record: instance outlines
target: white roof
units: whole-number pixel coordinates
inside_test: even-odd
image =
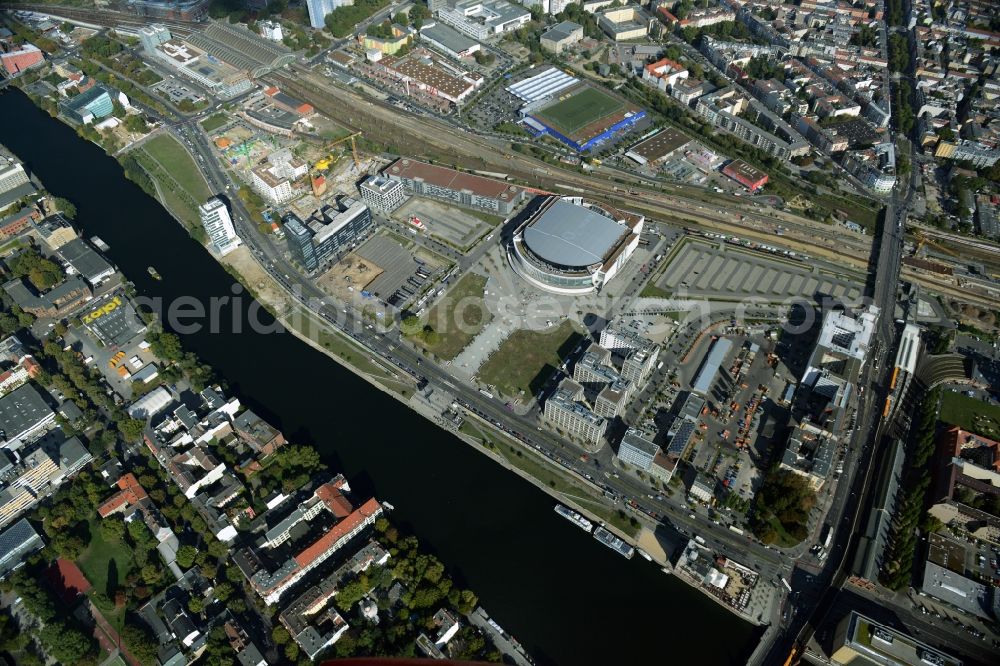
[[[518,82],[507,87],[508,92],[528,103],[552,97],[562,91],[578,83],[578,79],[554,67],[550,67],[540,73]]]
[[[141,398],[132,404],[127,410],[130,416],[134,418],[147,418],[157,414],[174,401],[173,397],[167,389],[161,386]]]

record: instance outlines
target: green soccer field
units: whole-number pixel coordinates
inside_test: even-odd
[[[624,103],[619,100],[596,88],[587,87],[578,93],[565,100],[558,102],[535,113],[538,118],[549,124],[567,136],[572,134],[592,123],[616,112],[624,107]]]

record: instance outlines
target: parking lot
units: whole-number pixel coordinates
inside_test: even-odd
[[[408,302],[425,288],[426,284],[436,282],[444,264],[430,261],[420,256],[410,248],[405,248],[393,238],[387,235],[380,234],[373,236],[353,253],[383,269],[381,273],[363,288],[370,293],[393,305],[400,306]]]
[[[205,100],[205,96],[197,92],[192,88],[179,82],[173,78],[167,78],[149,88],[166,95],[171,102],[176,104],[184,100],[188,100],[193,103],[199,103]]]
[[[688,295],[721,298],[733,301],[754,296],[774,303],[796,298],[818,299],[826,296],[849,302],[855,301],[861,297],[861,285],[822,272],[807,263],[771,258],[765,254],[735,248],[722,244],[714,244],[689,238],[685,240],[657,281],[657,286],[671,292],[681,292]]]
[[[457,248],[466,250],[503,220],[496,216],[492,225],[479,217],[475,213],[421,197],[411,197],[404,205],[393,214],[393,218],[407,224],[411,217],[419,219],[431,236]]]
[[[69,339],[83,356],[85,364],[100,371],[112,388],[122,396],[128,398],[133,394],[131,375],[156,360],[143,339],[147,328],[136,315],[133,306],[120,295],[110,295],[81,315],[81,325],[70,328]]]

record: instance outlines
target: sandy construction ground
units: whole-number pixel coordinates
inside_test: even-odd
[[[318,278],[317,283],[322,290],[340,301],[348,301],[352,299],[353,294],[361,291],[380,275],[384,272],[383,268],[372,262],[363,258],[352,252]]]

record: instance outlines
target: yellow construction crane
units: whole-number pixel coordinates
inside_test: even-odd
[[[960,253],[945,246],[926,235],[919,230],[915,230],[914,235],[918,241],[913,253],[916,257],[924,245],[930,245],[939,250],[953,257],[962,258]]]
[[[334,146],[349,140],[350,142],[353,159],[356,169],[360,169],[360,161],[355,141],[356,137],[361,136],[361,132],[355,132],[336,140],[330,144],[331,149]]]

